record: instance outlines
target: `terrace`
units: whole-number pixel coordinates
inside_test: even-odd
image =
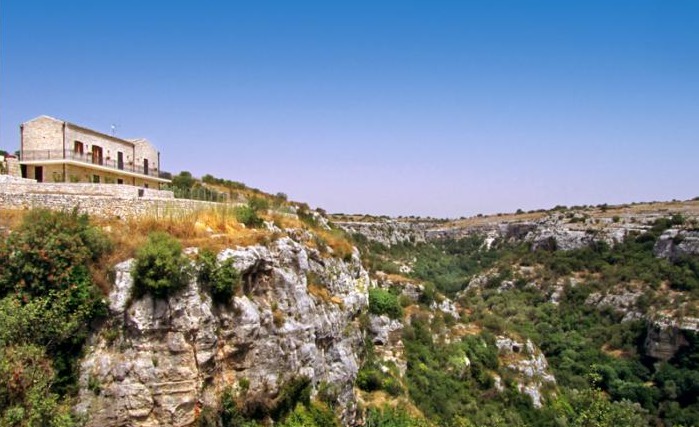
[[[148,163],[136,165],[131,161],[125,162],[122,158],[114,159],[93,153],[83,153],[65,150],[25,150],[21,152],[20,161],[24,163],[31,162],[39,162],[43,163],[48,162],[54,163],[69,162],[84,165],[89,165],[93,166],[97,169],[105,169],[132,174],[137,174],[162,179],[169,180],[172,175],[168,172],[160,171],[155,167],[149,167]]]

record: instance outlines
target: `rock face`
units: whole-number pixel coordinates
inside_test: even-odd
[[[418,242],[445,239],[460,239],[474,235],[485,236],[484,246],[487,250],[497,239],[515,242],[529,242],[533,249],[562,250],[578,249],[602,241],[612,245],[622,241],[629,232],[645,230],[647,226],[640,217],[639,222],[625,223],[605,222],[588,222],[582,217],[567,217],[554,213],[535,220],[500,222],[496,219],[486,223],[470,224],[451,223],[431,220],[406,220],[388,219],[369,222],[336,222],[335,224],[350,233],[358,233],[370,240],[389,246],[403,242]]]
[[[538,408],[542,407],[543,389],[547,386],[553,386],[556,382],[554,376],[550,373],[548,363],[543,353],[529,340],[524,343],[519,342],[511,338],[503,336],[497,336],[496,343],[500,356],[507,368],[519,374],[516,380],[517,387],[520,392],[529,396],[532,400],[533,405]]]
[[[699,255],[699,231],[687,231],[683,230],[669,229],[664,232],[659,238],[654,248],[654,252],[655,256],[675,261],[685,256],[694,255]]]
[[[352,385],[358,369],[362,339],[357,317],[367,304],[368,273],[363,269],[356,250],[350,261],[326,258],[288,238],[282,238],[265,247],[257,246],[220,252],[219,259],[232,257],[236,267],[243,277],[243,292],[227,305],[216,304],[194,280],[185,289],[166,299],[154,299],[148,295],[130,302],[132,284],[130,260],[118,265],[115,286],[110,296],[111,328],[93,338],[81,366],[78,412],[87,415],[89,426],[139,425],[144,426],[193,425],[202,406],[215,406],[222,391],[227,388],[255,399],[273,399],[282,385],[296,376],[306,376],[316,388],[323,381],[338,388],[337,400],[346,424],[354,423],[355,403]],[[323,286],[327,291],[315,296],[309,289],[309,276],[313,277],[314,286]]]
[[[678,322],[678,321],[661,317],[649,323],[646,338],[644,345],[646,354],[656,359],[665,361],[669,360],[678,352],[681,347],[688,345],[686,334],[699,332],[699,318],[688,317]]]
[[[343,222],[337,221],[333,223],[338,226],[350,234],[357,233],[372,241],[378,242],[386,246],[390,246],[405,242],[424,242],[427,238],[426,234],[428,229],[435,225],[430,221],[420,222],[415,222],[386,219],[388,220],[371,222],[349,221]]]

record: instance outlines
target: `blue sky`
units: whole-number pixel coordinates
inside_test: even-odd
[[[162,152],[163,168],[175,172],[187,170],[198,176],[209,173],[271,192],[283,191],[293,198],[334,212],[451,217],[568,205],[682,199],[699,195],[699,0],[510,0],[313,2],[309,1],[55,1],[1,0],[0,5],[0,147],[13,151],[19,147],[18,125],[42,113],[107,132],[116,123],[119,137],[148,137]]]

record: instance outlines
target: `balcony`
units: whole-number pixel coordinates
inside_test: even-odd
[[[170,179],[171,174],[152,167],[144,168],[143,165],[135,165],[131,162],[119,162],[113,159],[95,156],[89,153],[86,154],[72,151],[54,150],[26,150],[21,152],[20,157],[20,162],[32,162],[51,161],[55,162],[66,161],[70,161],[112,169],[117,172],[122,171],[147,176],[164,179]]]

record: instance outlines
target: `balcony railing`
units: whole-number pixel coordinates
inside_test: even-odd
[[[124,171],[154,177],[170,179],[171,175],[170,173],[158,170],[157,168],[151,167],[144,169],[143,165],[135,165],[131,162],[118,162],[117,160],[93,155],[89,153],[82,153],[70,151],[65,151],[65,158],[63,150],[23,150],[20,156],[21,161],[65,160],[70,160],[82,163],[96,165],[112,169],[116,171]]]

